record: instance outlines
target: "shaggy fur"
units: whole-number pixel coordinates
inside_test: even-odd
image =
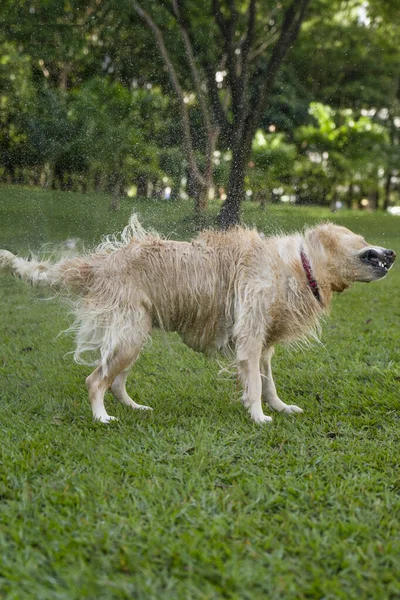
[[[233,350],[243,389],[243,401],[255,422],[271,421],[263,412],[261,398],[275,410],[288,413],[302,412],[297,406],[284,404],[278,397],[272,376],[271,361],[275,344],[317,334],[319,318],[328,310],[333,292],[341,292],[356,281],[370,281],[384,277],[394,261],[395,252],[368,245],[363,238],[342,227],[327,223],[294,235],[265,238],[256,231],[238,227],[226,232],[205,231],[193,242],[166,241],[154,233],[145,233],[134,215],[120,239],[108,238],[91,254],[62,260],[56,263],[19,258],[6,250],[0,251],[0,270],[7,270],[36,285],[45,284],[65,295],[72,295],[75,299],[76,361],[87,364],[87,356],[97,351],[96,370],[86,379],[94,418],[103,422],[111,420],[104,407],[104,394],[108,388],[120,402],[133,408],[149,408],[137,404],[128,396],[125,385],[128,372],[154,326],[169,331],[177,331],[192,349],[209,353]],[[311,273],[318,287],[317,296],[310,285]],[[302,254],[308,258],[309,274],[301,259]]]

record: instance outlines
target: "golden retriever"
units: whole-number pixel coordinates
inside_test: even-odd
[[[266,422],[272,419],[263,413],[262,398],[274,410],[287,413],[301,412],[300,407],[285,404],[277,395],[271,369],[271,361],[275,344],[315,334],[320,317],[328,310],[333,292],[341,292],[355,282],[368,282],[383,278],[396,260],[394,251],[370,245],[360,236],[343,227],[327,223],[291,235],[266,238],[255,230],[238,227],[225,232],[206,231],[192,242],[169,241],[143,230],[134,215],[120,238],[109,238],[91,253],[62,260],[54,264],[49,261],[26,260],[5,250],[0,251],[0,270],[7,270],[34,284],[46,284],[55,290],[75,297],[76,361],[87,364],[83,356],[98,351],[97,367],[86,380],[94,419],[104,422],[112,420],[104,405],[104,396],[107,389],[123,404],[135,409],[147,409],[131,400],[126,390],[127,375],[153,327],[178,332],[186,344],[198,351],[211,352],[233,350],[243,388],[243,402],[255,422]]]

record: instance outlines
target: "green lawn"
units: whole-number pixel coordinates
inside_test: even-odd
[[[120,419],[107,426],[92,422],[84,382],[89,370],[72,362],[73,340],[57,334],[68,326],[67,312],[60,302],[12,278],[0,277],[1,344],[0,349],[1,438],[0,477],[0,597],[20,600],[128,599],[153,600],[238,599],[400,599],[400,417],[400,335],[400,269],[398,264],[384,281],[372,285],[359,284],[334,299],[332,314],[323,327],[322,344],[303,350],[280,348],[274,360],[277,387],[283,400],[304,407],[303,415],[275,415],[273,424],[255,425],[237,400],[239,396],[235,380],[218,378],[219,364],[187,349],[176,336],[157,335],[141,356],[127,385],[135,401],[153,406],[155,412],[130,411],[108,398],[109,411]],[[187,238],[195,233],[190,204],[124,200],[120,213],[108,213],[108,197],[1,187],[0,192],[0,247],[21,252],[79,237],[88,246],[125,226],[134,204],[145,224],[171,237]],[[368,240],[400,251],[400,218],[377,214],[342,212],[334,216],[319,208],[268,207],[263,211],[249,203],[244,208],[244,220],[267,231],[290,230],[328,218],[364,234]]]

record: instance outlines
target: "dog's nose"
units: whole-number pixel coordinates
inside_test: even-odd
[[[386,261],[392,264],[396,258],[396,254],[393,250],[389,250],[389,249],[384,251]]]

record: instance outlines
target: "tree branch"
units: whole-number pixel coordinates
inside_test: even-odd
[[[227,58],[227,68],[228,72],[227,79],[229,87],[231,91],[232,101],[231,105],[234,116],[234,122],[236,118],[235,111],[237,104],[237,99],[240,98],[240,91],[237,66],[238,66],[237,56],[235,53],[235,49],[234,36],[238,14],[235,8],[234,0],[230,0],[230,18],[226,19],[221,12],[219,0],[212,0],[212,11],[216,22],[220,29],[222,37],[224,41],[224,47]]]
[[[248,14],[249,14],[247,31],[245,40],[243,44],[242,51],[242,55],[247,58],[248,54],[253,42],[255,26],[256,4],[256,0],[251,0],[250,3],[249,10]]]
[[[237,81],[236,88],[237,99],[236,97],[237,108],[235,116],[235,121],[243,121],[244,116],[246,101],[247,86],[249,65],[249,52],[253,44],[255,28],[256,4],[256,0],[250,0],[250,3],[248,13],[248,20],[246,36],[241,49],[241,66],[240,73],[237,73]],[[235,126],[240,126],[240,123],[235,123]]]
[[[178,98],[180,107],[183,130],[184,145],[191,169],[198,182],[202,185],[206,185],[206,182],[198,167],[195,157],[192,141],[189,116],[187,106],[185,102],[184,94],[179,82],[178,76],[172,62],[166,47],[163,36],[161,31],[148,12],[143,9],[137,2],[133,2],[132,5],[137,14],[144,20],[149,28],[152,32],[174,89]]]
[[[228,120],[227,113],[227,107],[221,101],[217,84],[215,77],[215,65],[211,63],[207,63],[204,67],[207,78],[212,110],[214,119],[218,123],[221,134],[226,143],[229,138],[232,125]]]
[[[198,71],[188,30],[187,22],[182,17],[179,7],[178,0],[172,0],[173,11],[180,29],[181,34],[187,54],[189,66],[192,73],[193,79],[198,97],[201,110],[208,139],[209,139],[215,135],[215,131],[212,125],[209,111],[200,75]]]
[[[276,32],[272,34],[261,43],[260,43],[258,47],[253,49],[252,50],[249,54],[249,61],[252,62],[265,52],[266,49],[276,43],[279,37],[279,32]]]
[[[172,0],[172,4],[166,0],[158,0],[159,4],[165,8],[175,19],[180,27],[181,31],[181,35],[184,42],[188,57],[189,65],[191,69],[202,112],[205,125],[209,139],[214,137],[215,143],[221,130],[225,136],[230,125],[227,118],[227,113],[220,99],[217,84],[215,79],[216,67],[214,63],[206,58],[202,67],[205,73],[206,79],[207,91],[205,94],[194,56],[192,40],[190,34],[191,26],[182,11],[184,7],[184,0]],[[225,31],[225,22],[219,7],[218,0],[213,0],[214,18],[219,19],[220,27]],[[208,103],[210,105],[212,113],[211,119]],[[210,98],[210,103],[207,102],[207,92]],[[212,125],[212,121],[218,125],[216,127]]]
[[[258,123],[265,105],[267,98],[273,87],[276,75],[287,53],[298,35],[300,27],[304,19],[305,13],[310,0],[293,0],[284,17],[280,35],[273,49],[271,57],[266,68],[261,74],[262,82],[258,94],[248,118],[247,126],[249,131],[254,135],[254,127]]]
[[[213,14],[216,22],[219,27],[224,38],[227,36],[227,30],[228,28],[227,23],[221,12],[219,0],[212,0],[212,6],[211,4]]]

